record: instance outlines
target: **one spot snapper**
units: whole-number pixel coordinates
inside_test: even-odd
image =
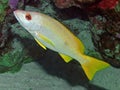
[[[96,72],[109,66],[109,64],[105,62],[92,57],[88,56],[84,54],[84,49],[85,49],[83,44],[80,39],[79,39],[72,33],[62,24],[58,21],[52,18],[51,17],[41,13],[28,11],[19,10],[15,10],[17,11],[14,11],[14,14],[17,19],[22,26],[33,36],[36,41],[42,48],[46,49],[48,48],[59,53],[60,55],[66,63],[70,62],[73,59],[77,60],[81,65],[85,73],[89,80],[92,80]]]

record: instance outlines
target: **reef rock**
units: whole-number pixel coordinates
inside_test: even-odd
[[[58,8],[68,8],[72,6],[74,6],[82,8],[99,8],[104,10],[109,9],[114,9],[117,4],[118,4],[118,0],[53,0],[55,4]]]
[[[67,8],[72,6],[83,7],[85,6],[83,5],[86,5],[94,3],[99,0],[52,0],[54,1],[56,6],[59,8]]]

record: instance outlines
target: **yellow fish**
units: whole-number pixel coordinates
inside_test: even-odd
[[[18,10],[14,11],[14,13],[15,16],[19,22],[28,32],[32,34],[32,35],[39,45],[45,49],[49,48],[50,49],[59,53],[60,55],[64,60],[64,61],[68,63],[69,62],[73,59],[77,60],[81,65],[85,73],[89,80],[93,80],[92,79],[97,71],[105,68],[109,66],[109,64],[107,63],[92,57],[88,56],[84,54],[84,46],[82,42],[62,24],[56,20],[52,18],[51,17],[41,13],[28,11]]]

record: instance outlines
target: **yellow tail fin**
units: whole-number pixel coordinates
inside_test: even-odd
[[[88,61],[89,62],[87,62],[83,64],[81,64],[84,71],[89,80],[93,80],[92,79],[94,76],[96,72],[109,66],[111,66],[109,64],[103,61],[96,59],[92,57],[83,55],[83,58]]]

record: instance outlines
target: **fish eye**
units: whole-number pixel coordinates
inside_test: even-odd
[[[28,12],[25,16],[25,17],[27,20],[31,20],[32,18],[30,14]]]

